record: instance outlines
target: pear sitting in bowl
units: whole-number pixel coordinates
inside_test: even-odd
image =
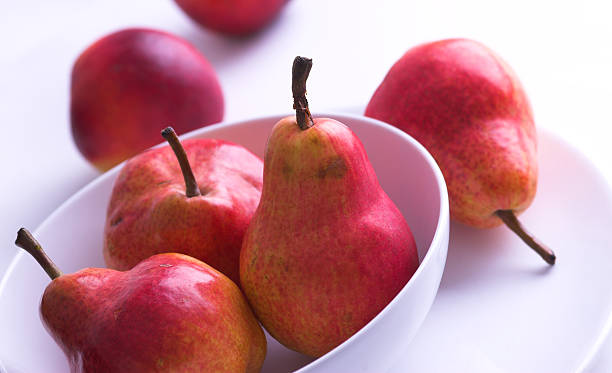
[[[334,119],[311,118],[305,96],[305,83],[312,61],[298,56],[294,63],[293,86],[296,116],[282,119],[274,126],[265,151],[262,197],[245,237],[240,258],[240,275],[242,288],[259,319],[272,336],[287,347],[314,357],[321,356],[343,342],[373,319],[401,290],[418,267],[417,249],[411,231],[402,214],[381,187],[360,141],[348,127]]]
[[[18,233],[16,244],[26,250],[41,264],[52,280],[45,290],[40,306],[41,318],[46,328],[64,352],[74,373],[223,372],[257,373],[261,369],[266,351],[266,340],[262,330],[238,287],[224,275],[202,262],[182,254],[161,254],[150,257],[129,271],[124,272],[100,268],[86,268],[72,274],[62,274],[27,230],[21,229]]]
[[[119,270],[126,270],[152,255],[167,252],[179,252],[202,260],[239,284],[238,263],[243,236],[259,201],[262,185],[262,173],[263,165],[262,160],[240,145],[217,139],[189,139],[182,145],[170,126],[161,132],[171,145],[146,151],[127,161],[118,175],[108,207],[104,235],[104,257],[108,267]]]

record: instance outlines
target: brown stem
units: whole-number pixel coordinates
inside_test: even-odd
[[[189,198],[202,195],[198,186],[191,168],[185,151],[179,140],[177,135],[172,127],[168,127],[160,132],[170,145],[176,156],[183,174],[186,188],[186,196]]]
[[[292,71],[292,88],[294,103],[293,107],[296,111],[296,118],[300,129],[305,130],[313,126],[314,124],[308,105],[308,102],[306,98],[306,81],[312,67],[312,59],[298,56],[294,59]]]
[[[555,265],[556,257],[552,250],[543,244],[539,242],[526,231],[521,224],[512,210],[496,210],[496,215],[531,248],[537,253],[550,265]]]
[[[49,276],[52,280],[62,275],[62,273],[59,269],[46,254],[38,242],[26,228],[21,228],[18,232],[15,244],[26,251],[32,256],[33,256]]]

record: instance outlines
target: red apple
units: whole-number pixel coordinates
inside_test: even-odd
[[[279,13],[288,0],[226,0],[222,1],[214,0],[174,0],[185,12],[190,17],[195,21],[207,28],[220,32],[232,35],[244,35],[256,32],[271,22]]]
[[[183,39],[165,32],[149,29],[133,28],[116,32],[102,38],[91,45],[76,60],[72,72],[70,112],[73,137],[80,152],[100,170],[106,170],[126,159],[160,142],[158,129],[171,124],[179,134],[223,120],[224,104],[223,94],[216,73],[207,60],[191,45]]]

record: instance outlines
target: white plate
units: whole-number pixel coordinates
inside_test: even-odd
[[[521,0],[504,9],[516,17],[497,18],[500,6],[492,1],[432,2],[364,1],[293,0],[274,27],[250,41],[227,40],[196,28],[177,10],[172,1],[63,0],[51,2],[38,0],[6,3],[0,16],[0,29],[5,37],[1,82],[3,128],[14,137],[4,144],[3,174],[7,179],[3,191],[12,198],[4,201],[1,233],[12,233],[20,221],[38,222],[64,198],[68,190],[77,190],[93,173],[79,157],[69,136],[67,102],[69,81],[69,69],[76,55],[93,39],[116,28],[135,25],[162,28],[188,38],[213,62],[224,84],[228,106],[227,119],[243,119],[289,109],[287,65],[297,53],[316,58],[309,86],[311,107],[320,110],[365,104],[389,67],[410,45],[449,36],[465,35],[487,43],[508,59],[528,88],[539,123],[577,144],[611,174],[604,162],[610,151],[604,147],[612,132],[607,111],[611,95],[608,2],[568,2],[556,8],[555,17],[549,17],[549,3]],[[503,228],[485,233],[453,225],[448,274],[428,320],[410,350],[393,371],[453,371],[494,370],[565,373],[576,372],[597,346],[597,334],[605,334],[604,321],[610,311],[609,264],[612,260],[606,235],[610,228],[610,193],[602,177],[579,152],[545,132],[541,134],[541,186],[533,206],[521,217],[529,228],[559,253],[559,262],[551,277],[528,276],[528,270],[541,268],[537,258]],[[550,324],[536,323],[547,316],[527,318],[523,307],[538,306],[551,314]],[[612,372],[612,357],[599,364],[596,373]],[[457,239],[475,241],[468,252],[458,251]],[[523,17],[521,27],[508,32],[517,17]],[[612,356],[611,341],[601,353]],[[551,185],[557,177],[569,185]],[[592,196],[580,195],[580,190],[591,189]],[[43,166],[44,171],[32,171],[31,165]],[[306,21],[318,27],[298,27]],[[246,85],[257,87],[257,92],[242,88]],[[516,310],[508,319],[506,307]],[[10,243],[3,234],[6,253]],[[453,11],[440,13],[442,5]],[[487,249],[489,241],[499,247]],[[584,232],[595,234],[583,239]]]
[[[534,372],[543,373],[582,372],[609,331],[608,322],[612,309],[612,252],[608,233],[612,224],[612,193],[605,179],[582,153],[549,132],[539,131],[540,176],[538,192],[533,204],[520,218],[527,228],[557,252],[558,261],[554,268],[549,268],[511,233],[503,227],[481,231],[453,223],[447,264],[440,290],[427,318],[406,352],[389,372],[417,371],[422,373],[458,371],[465,372]],[[16,317],[27,310],[3,309],[4,317]],[[30,306],[37,307],[37,299],[33,299]]]
[[[549,132],[539,131],[539,182],[537,195],[533,204],[520,218],[526,227],[557,253],[557,263],[553,268],[548,266],[505,227],[488,230],[478,230],[452,222],[447,265],[436,300],[425,322],[406,353],[390,372],[494,372],[522,372],[555,373],[583,371],[609,330],[607,323],[612,311],[612,240],[609,235],[612,228],[612,193],[605,179],[583,154]]]

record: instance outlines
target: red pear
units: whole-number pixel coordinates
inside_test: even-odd
[[[188,16],[201,25],[212,30],[231,35],[241,36],[253,33],[260,30],[277,17],[281,10],[288,0],[226,0],[222,1],[214,0],[174,0]]]
[[[124,373],[173,372],[182,373],[205,372],[259,372],[266,354],[266,340],[263,332],[238,287],[224,275],[202,262],[182,254],[161,254],[149,258],[127,272],[98,268],[87,268],[71,274],[62,274],[46,255],[33,237],[26,230],[20,229],[16,244],[31,253],[53,279],[44,292],[40,307],[41,318],[47,330],[65,353],[73,373]]]
[[[171,123],[180,134],[223,120],[224,102],[222,91],[214,69],[198,50],[181,38],[165,32],[149,29],[133,28],[116,32],[106,36],[89,46],[77,59],[72,70],[70,112],[73,137],[78,148],[85,158],[100,170],[106,170],[126,159],[158,143],[157,129]]]
[[[259,319],[271,335],[287,347],[311,356],[321,356],[347,339],[374,318],[396,295],[412,276],[418,266],[418,256],[413,236],[401,213],[380,186],[361,142],[347,126],[330,118],[311,118],[305,96],[305,83],[312,61],[298,56],[294,63],[294,94],[296,117],[287,117],[276,123],[268,140],[264,162],[264,182],[261,200],[244,239],[240,260],[240,273],[242,288]]]
[[[167,128],[162,133],[171,145],[146,151],[126,162],[115,182],[108,208],[104,236],[104,257],[108,267],[120,270],[127,270],[151,255],[167,252],[178,252],[200,259],[223,273],[238,284],[239,255],[243,237],[259,201],[262,187],[263,162],[259,158],[240,145],[217,139],[198,139],[186,140],[182,146],[172,128]]]
[[[464,39],[450,39],[424,44],[410,49],[392,67],[368,104],[365,115],[393,124],[411,135],[428,149],[439,164],[448,187],[451,217],[473,227],[488,228],[505,223],[550,264],[555,264],[555,255],[551,250],[534,240],[522,227],[516,217],[531,204],[535,196],[537,183],[536,134],[531,106],[524,90],[516,75],[506,63],[490,49],[475,41]]]

